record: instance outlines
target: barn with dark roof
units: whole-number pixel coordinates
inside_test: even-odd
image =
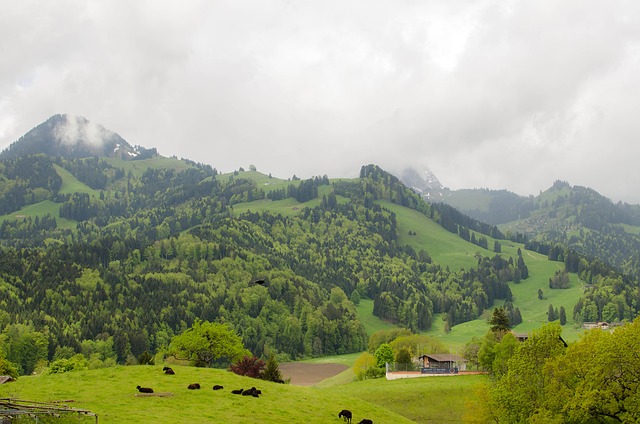
[[[455,373],[466,370],[466,360],[461,356],[453,354],[426,354],[418,358],[422,361],[422,373]]]

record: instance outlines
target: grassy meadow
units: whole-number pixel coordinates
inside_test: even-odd
[[[413,420],[378,401],[386,387],[400,387],[383,379],[368,383],[370,388],[376,388],[372,395],[376,395],[368,400],[360,385],[353,395],[348,388],[356,383],[343,386],[346,390],[339,390],[335,387],[325,389],[277,384],[239,376],[223,370],[178,366],[172,366],[176,372],[174,376],[164,375],[161,366],[118,366],[111,368],[70,372],[62,374],[19,377],[18,381],[0,387],[0,396],[43,402],[66,400],[71,407],[90,411],[98,415],[100,423],[195,423],[199,422],[224,423],[319,423],[343,422],[336,417],[340,409],[350,409],[358,420],[367,417],[378,423],[396,423],[427,422]],[[166,397],[137,397],[136,385],[154,388],[155,393],[172,393]],[[258,398],[231,394],[232,389],[249,388],[253,386],[261,389],[263,394]],[[402,402],[402,390],[395,389],[388,398],[388,402]],[[196,382],[201,384],[202,390],[188,390],[187,385]],[[217,391],[211,390],[214,384],[221,384],[225,388]],[[69,422],[93,422],[93,419],[85,418],[81,421],[73,420]]]
[[[378,202],[382,206],[396,213],[399,239],[400,243],[410,245],[417,251],[424,249],[435,262],[444,266],[449,266],[451,270],[466,269],[477,265],[475,254],[483,249],[464,240],[448,231],[418,211],[400,206],[393,202]],[[416,235],[409,236],[409,231],[415,232]]]

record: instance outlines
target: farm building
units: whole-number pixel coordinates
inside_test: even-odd
[[[422,363],[422,373],[442,373],[464,371],[466,370],[466,359],[462,358],[461,356],[453,354],[426,354],[418,358]]]
[[[0,376],[0,384],[4,384],[8,382],[12,382],[17,380],[16,379],[10,376],[4,375],[2,376]]]
[[[397,379],[436,376],[444,376],[442,375],[452,376],[456,375],[461,371],[466,371],[466,359],[454,354],[428,354],[417,357],[418,361],[407,367],[406,364],[386,363],[386,376],[387,380],[393,380]]]
[[[516,339],[517,340],[520,342],[522,342],[526,341],[529,337],[530,336],[526,333],[516,333],[512,331],[512,333]],[[559,340],[563,343],[564,347],[568,347],[568,345],[566,341],[560,336],[559,335]]]

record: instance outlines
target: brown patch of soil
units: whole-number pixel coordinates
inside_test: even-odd
[[[282,373],[284,379],[286,380],[290,378],[291,385],[308,386],[312,386],[327,378],[334,376],[349,368],[345,365],[341,364],[316,364],[299,362],[279,363],[279,369]]]

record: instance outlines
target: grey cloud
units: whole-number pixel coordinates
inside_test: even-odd
[[[0,7],[0,148],[56,112],[79,115],[119,133],[132,144],[158,148],[161,154],[188,157],[227,171],[251,164],[278,177],[326,175],[332,177],[357,175],[361,165],[374,162],[393,170],[409,165],[430,167],[444,184],[453,188],[474,187],[506,188],[522,194],[536,194],[558,178],[580,185],[588,185],[619,201],[640,202],[633,160],[640,128],[633,115],[639,99],[639,5],[633,2],[565,1],[365,1],[230,1],[90,2],[66,0],[62,3],[4,2]]]

